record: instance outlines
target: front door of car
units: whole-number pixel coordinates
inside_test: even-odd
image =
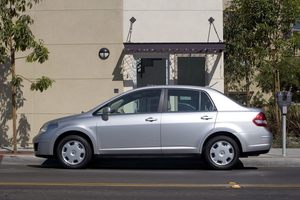
[[[159,111],[160,107],[161,91],[160,89],[150,90],[149,89],[127,94],[107,104],[105,107],[109,107],[112,112],[108,115],[107,119],[99,118],[99,123],[97,127],[98,140],[100,153],[107,154],[152,154],[161,153],[160,132],[161,113]]]
[[[201,92],[194,90],[170,89],[169,88],[166,102],[164,107],[164,111],[162,115],[161,128],[162,152],[167,154],[178,153],[182,154],[187,153],[199,153],[199,145],[200,143],[206,135],[208,133],[213,130],[216,119],[217,113],[215,108],[212,102],[209,97],[205,92]]]

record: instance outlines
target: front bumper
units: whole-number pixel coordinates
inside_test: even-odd
[[[54,155],[53,152],[53,143],[51,139],[44,133],[45,134],[40,134],[36,136],[33,138],[34,150],[35,156],[40,157],[50,157]]]

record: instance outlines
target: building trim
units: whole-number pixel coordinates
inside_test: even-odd
[[[218,53],[223,52],[225,48],[225,44],[221,42],[214,43],[208,42],[210,43],[124,43],[124,50],[126,54],[141,53],[143,52],[148,53],[152,53],[150,52],[156,53],[160,52],[161,53],[180,54],[185,53]]]

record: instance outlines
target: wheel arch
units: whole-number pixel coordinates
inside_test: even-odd
[[[223,131],[220,132],[216,132],[212,134],[207,137],[206,138],[202,144],[202,146],[200,148],[200,153],[203,153],[203,149],[204,150],[206,146],[208,141],[212,138],[216,137],[217,136],[225,136],[229,137],[234,140],[237,144],[241,154],[243,152],[243,148],[241,143],[238,137],[235,135],[229,132]]]
[[[79,131],[68,131],[66,132],[65,132],[60,135],[59,136],[55,141],[53,151],[53,155],[56,156],[56,150],[60,141],[64,138],[71,135],[76,135],[81,137],[85,139],[89,144],[92,150],[92,153],[94,156],[95,152],[95,151],[93,143],[90,137],[84,133]]]

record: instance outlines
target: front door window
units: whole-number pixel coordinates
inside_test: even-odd
[[[132,94],[126,95],[108,104],[107,106],[111,107],[111,114],[128,114],[149,113],[154,113],[158,112],[159,103],[161,92],[161,90],[147,90],[140,92],[136,92]]]

